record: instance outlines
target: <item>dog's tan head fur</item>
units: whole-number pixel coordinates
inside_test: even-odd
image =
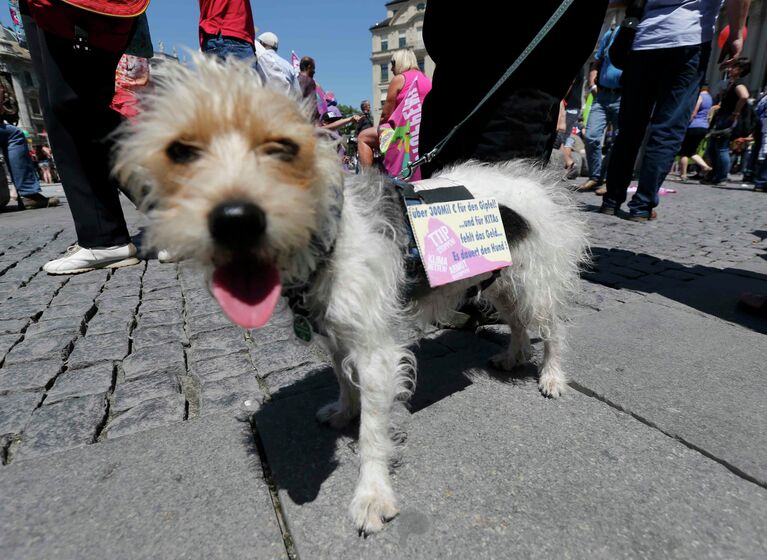
[[[158,77],[156,90],[143,100],[141,113],[135,122],[125,125],[120,132],[115,168],[116,175],[133,189],[149,189],[145,201],[155,215],[149,237],[151,245],[169,250],[179,258],[194,258],[204,264],[226,260],[232,256],[232,248],[217,243],[209,230],[209,217],[214,208],[231,201],[248,201],[261,209],[266,217],[266,234],[249,248],[254,258],[274,260],[286,276],[301,276],[312,255],[306,254],[311,236],[318,234],[333,198],[328,191],[342,185],[342,174],[332,141],[317,132],[309,120],[307,108],[291,97],[262,85],[258,76],[246,63],[233,60],[222,63],[213,57],[194,55],[192,69],[179,65],[168,66]]]
[[[141,115],[119,131],[114,173],[124,184],[145,195],[144,204],[152,217],[148,238],[150,245],[167,250],[178,259],[194,259],[209,271],[214,295],[230,317],[243,327],[263,326],[275,307],[282,284],[305,280],[315,267],[323,245],[330,246],[336,234],[339,196],[343,178],[334,143],[310,123],[307,106],[281,92],[263,86],[256,72],[248,64],[229,59],[225,64],[212,57],[194,55],[192,68],[170,64],[157,78],[157,88],[143,100]]]

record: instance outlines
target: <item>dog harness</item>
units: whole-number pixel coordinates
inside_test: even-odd
[[[411,300],[424,295],[431,290],[413,229],[407,214],[407,207],[416,205],[442,203],[475,199],[465,186],[456,184],[416,190],[412,184],[397,178],[387,178],[387,186],[393,189],[401,203],[402,216],[407,229],[407,241],[403,255],[406,277],[403,296],[404,300]],[[315,234],[310,242],[318,256],[318,264],[304,283],[284,288],[283,293],[294,316],[293,327],[295,335],[302,341],[310,343],[313,333],[324,335],[323,329],[312,319],[306,301],[309,288],[323,268],[329,262],[335,247],[335,237],[328,243]],[[471,298],[492,285],[500,274],[500,270],[494,270],[490,277],[467,290],[466,297]],[[343,193],[337,189],[338,199],[331,219],[340,222],[343,204]]]
[[[407,280],[404,297],[408,300],[421,296],[431,290],[426,274],[413,229],[407,214],[407,207],[415,205],[442,203],[474,199],[474,197],[464,185],[453,185],[437,187],[432,189],[422,189],[416,190],[412,184],[398,178],[391,178],[390,183],[395,188],[402,202],[402,208],[408,234],[408,245],[404,256]],[[478,286],[474,286],[467,291],[467,297],[473,297],[491,285],[498,277],[500,270],[492,271],[491,277],[481,282]]]

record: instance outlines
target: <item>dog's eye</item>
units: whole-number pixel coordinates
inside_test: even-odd
[[[166,148],[166,156],[174,162],[180,164],[187,164],[197,160],[200,156],[200,149],[194,146],[177,141],[175,141]]]
[[[298,144],[289,139],[279,139],[268,142],[262,146],[262,151],[267,155],[275,157],[283,161],[292,161],[297,155],[300,149]]]

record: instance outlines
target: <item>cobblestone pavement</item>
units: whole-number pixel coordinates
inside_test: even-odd
[[[297,343],[288,329],[276,326],[249,333],[228,323],[211,298],[200,275],[187,264],[162,264],[152,258],[137,266],[68,277],[49,276],[40,270],[46,260],[59,256],[74,239],[67,208],[0,213],[0,370],[0,480],[6,467],[31,459],[42,461],[56,453],[217,414],[254,412],[264,403],[333,384],[323,351]],[[767,335],[767,322],[737,310],[735,304],[740,291],[767,292],[767,196],[734,182],[719,188],[670,182],[666,184],[679,192],[662,198],[657,222],[639,224],[586,211],[595,210],[600,198],[588,193],[576,195],[592,233],[593,264],[584,274],[584,289],[572,316],[650,301],[665,307],[691,309],[701,315]],[[466,347],[465,333],[442,332],[425,342],[419,351],[421,360],[460,354]],[[490,343],[504,341],[496,328],[479,332]],[[425,395],[413,405],[418,411],[439,398]],[[130,220],[139,229],[143,220],[129,209]],[[641,339],[643,332],[632,332],[625,337]],[[763,486],[766,480],[747,474]]]

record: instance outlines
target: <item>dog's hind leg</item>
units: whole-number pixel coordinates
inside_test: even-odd
[[[322,407],[317,412],[316,416],[318,421],[325,423],[336,429],[341,429],[348,425],[350,421],[360,415],[360,399],[356,373],[351,359],[341,350],[334,350],[333,355],[334,370],[339,386],[339,399]]]
[[[505,289],[503,280],[498,280],[496,285],[482,294],[492,304],[509,327],[511,332],[509,345],[506,350],[491,357],[489,361],[492,366],[503,371],[510,371],[529,362],[532,355],[530,340],[525,323],[519,315],[516,305],[512,300],[513,296]]]
[[[565,391],[567,387],[567,382],[566,377],[561,367],[561,355],[563,347],[563,338],[562,327],[558,319],[552,318],[547,328],[542,329],[542,336],[544,343],[544,352],[538,387],[544,396],[556,398],[562,395]]]
[[[359,477],[349,511],[356,526],[361,533],[369,534],[381,530],[384,522],[394,517],[399,512],[389,476],[389,463],[394,447],[389,431],[392,407],[396,398],[403,390],[403,372],[412,362],[412,354],[392,341],[378,341],[377,346],[355,354],[354,358],[359,377],[361,409],[359,437],[360,461]]]

